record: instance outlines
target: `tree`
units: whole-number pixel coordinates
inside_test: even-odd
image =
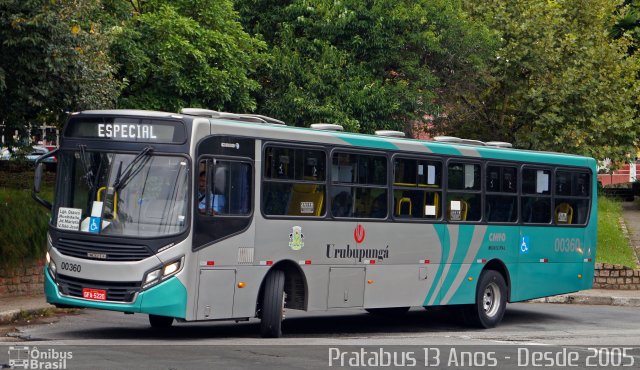
[[[79,2],[68,0],[53,1],[39,0],[5,0],[0,5],[0,121],[4,122],[7,144],[14,146],[13,131],[18,130],[20,139],[26,135],[28,123],[36,124],[44,122],[61,124],[66,117],[66,112],[78,110],[111,107],[117,94],[118,85],[112,77],[113,67],[105,50],[109,42],[108,37],[102,33],[99,25],[88,20],[99,10],[99,2],[95,0]]]
[[[626,37],[612,39],[609,34],[615,22],[616,4],[605,0],[515,0],[507,2],[494,0],[472,1],[468,0],[464,3],[474,18],[484,22],[498,34],[501,44],[483,81],[484,89],[459,93],[457,103],[446,106],[447,116],[437,122],[436,131],[485,140],[501,140],[513,142],[519,147],[574,153],[622,161],[631,151],[639,131],[634,105],[638,103],[640,84],[636,77],[640,66],[637,56],[626,54],[631,41]]]
[[[133,15],[113,30],[117,38],[111,51],[119,65],[118,77],[126,84],[118,101],[119,108],[150,109],[176,111],[184,107],[197,107],[235,111],[252,111],[255,107],[255,100],[250,94],[260,86],[250,76],[264,58],[261,52],[265,47],[263,43],[244,32],[230,0],[170,1],[150,0],[146,1],[131,1]]]
[[[262,86],[258,98],[258,112],[283,119],[290,124],[305,126],[315,122],[326,122],[343,124],[347,130],[372,133],[375,129],[392,129],[410,131],[412,124],[440,111],[439,91],[448,85],[457,86],[464,80],[471,84],[482,63],[490,56],[492,41],[485,27],[468,19],[462,11],[458,1],[432,0],[368,1],[356,0],[296,0],[286,3],[270,0],[239,0],[238,5],[245,27],[251,32],[260,36],[268,43],[272,57],[270,64],[257,73]]]

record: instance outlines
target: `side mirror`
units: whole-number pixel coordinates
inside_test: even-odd
[[[52,209],[52,204],[44,199],[37,195],[41,190],[41,186],[43,178],[44,170],[44,163],[41,161],[53,155],[58,151],[57,149],[44,155],[35,160],[35,165],[36,165],[34,177],[34,183],[32,191],[32,198],[37,202],[42,205],[46,208],[50,210]]]
[[[34,180],[33,191],[36,193],[40,193],[41,189],[41,184],[43,176],[44,170],[44,165],[43,163],[39,163],[36,167],[34,176]]]

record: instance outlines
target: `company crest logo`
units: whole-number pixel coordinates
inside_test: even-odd
[[[289,247],[293,250],[299,250],[303,248],[304,247],[304,243],[303,241],[304,237],[302,233],[302,227],[298,226],[294,226],[293,228],[292,226],[292,231],[289,235]]]
[[[366,234],[366,232],[364,228],[361,224],[358,224],[354,230],[354,236],[355,242],[359,244],[363,242],[365,238]]]

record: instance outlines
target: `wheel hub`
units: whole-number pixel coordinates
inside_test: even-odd
[[[496,284],[492,282],[485,288],[483,296],[483,308],[485,313],[488,317],[492,317],[496,315],[500,309],[501,301],[501,294],[500,290]]]

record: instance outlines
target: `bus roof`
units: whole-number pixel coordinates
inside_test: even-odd
[[[221,117],[205,117],[183,113],[176,113],[156,111],[116,109],[112,110],[90,110],[74,113],[74,115],[96,115],[175,118],[187,117],[208,119],[215,126],[233,128],[233,132],[242,131],[246,128],[250,130],[252,136],[260,136],[265,138],[301,141],[312,143],[334,144],[338,142],[345,145],[363,148],[401,151],[450,156],[461,156],[482,159],[491,159],[571,166],[589,167],[595,170],[596,162],[593,158],[570,154],[555,152],[550,152],[457,143],[433,141],[405,138],[315,129],[267,123],[259,123],[236,119],[232,120]]]

